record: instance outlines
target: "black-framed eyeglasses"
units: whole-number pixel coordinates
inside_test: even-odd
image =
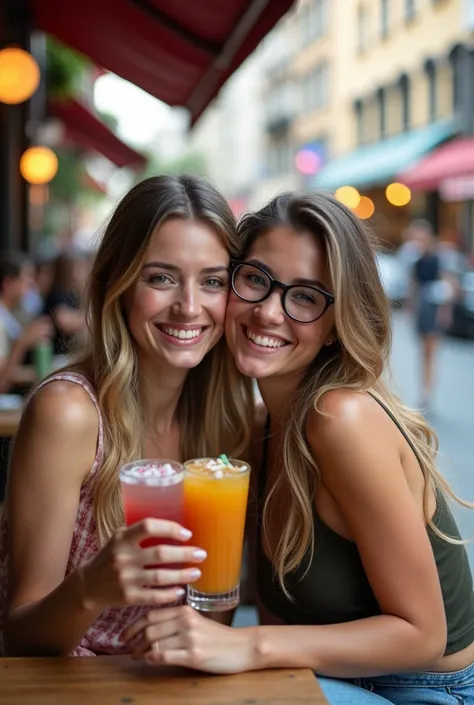
[[[246,262],[231,261],[231,286],[233,291],[240,299],[249,303],[260,303],[267,299],[276,288],[281,290],[281,300],[283,309],[287,316],[296,321],[303,323],[310,323],[319,319],[335,301],[335,297],[317,286],[295,284],[287,285],[275,279],[264,269],[258,265]]]

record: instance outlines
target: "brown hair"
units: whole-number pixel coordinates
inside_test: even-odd
[[[326,392],[336,389],[363,391],[371,390],[395,416],[416,450],[425,479],[424,509],[426,522],[437,535],[454,543],[459,542],[442,534],[432,521],[428,511],[429,492],[432,485],[441,488],[465,506],[473,506],[459,498],[436,468],[437,437],[422,416],[408,408],[389,390],[381,376],[388,366],[391,343],[391,316],[388,302],[381,284],[375,257],[374,239],[365,223],[332,196],[322,193],[306,196],[293,193],[286,193],[277,197],[259,211],[244,216],[238,227],[243,243],[244,257],[259,236],[278,226],[289,225],[297,231],[311,232],[324,245],[335,295],[335,322],[338,338],[337,343],[323,348],[308,370],[293,399],[283,442],[284,469],[269,494],[264,506],[263,521],[265,541],[271,546],[272,527],[283,498],[289,517],[275,548],[274,561],[281,586],[286,593],[285,576],[299,566],[306,552],[314,550],[314,529],[312,507],[320,479],[319,469],[305,438],[305,425],[308,412],[314,407],[319,412],[322,398]]]

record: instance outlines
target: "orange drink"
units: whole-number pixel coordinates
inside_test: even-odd
[[[246,513],[250,473],[250,465],[239,460],[228,460],[222,455],[219,459],[210,458],[194,459],[185,463],[184,494],[185,500],[184,525],[193,532],[193,542],[207,551],[207,557],[201,567],[202,577],[188,588],[188,604],[201,611],[222,611],[231,609],[238,605],[240,596],[239,589]]]

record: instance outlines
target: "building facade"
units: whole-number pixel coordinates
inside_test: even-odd
[[[470,192],[464,175],[463,187],[449,189],[434,180],[420,188],[414,181],[410,201],[399,207],[387,200],[385,187],[406,177],[409,184],[410,170],[442,146],[474,133],[474,0],[301,0],[264,40],[257,52],[221,92],[218,120],[213,107],[202,119],[202,133],[208,136],[201,145],[210,155],[219,138],[228,146],[218,152],[231,156],[232,168],[211,167],[211,174],[230,198],[237,198],[244,208],[256,207],[280,191],[293,188],[308,191],[320,188],[334,192],[339,186],[350,185],[372,201],[375,210],[372,217],[379,239],[395,246],[411,217],[427,216],[439,232],[461,233],[462,246],[474,249],[474,165]]]
[[[331,163],[317,174],[312,182],[313,186],[333,189],[346,184],[354,186],[373,200],[375,207],[374,220],[379,238],[397,244],[403,229],[411,217],[422,215],[429,218],[439,232],[463,231],[464,246],[472,242],[472,204],[442,200],[437,189],[413,190],[411,201],[405,207],[396,207],[387,201],[385,190],[388,183],[402,181],[405,171],[424,158],[440,145],[460,135],[472,135],[474,71],[472,2],[460,0],[338,0],[338,13],[345,9],[344,27],[339,22],[334,32],[339,37],[335,76],[337,99],[332,119]]]

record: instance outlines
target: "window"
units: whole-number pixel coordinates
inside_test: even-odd
[[[308,4],[302,8],[301,16],[303,40],[305,46],[322,37],[327,33],[328,25],[328,20],[329,0],[310,0]]]
[[[401,96],[402,114],[402,128],[403,132],[409,131],[410,127],[410,84],[409,77],[405,74],[403,74],[400,79],[399,85],[400,85]]]
[[[389,33],[389,24],[390,20],[389,13],[390,15],[389,8],[389,0],[380,0],[380,7],[381,17],[380,19],[381,23],[380,27],[381,31],[381,37],[386,38]]]
[[[304,76],[302,82],[303,100],[303,104],[305,112],[310,112],[321,109],[327,105],[329,97],[329,68],[327,63],[323,62],[314,67],[309,73]]]
[[[368,11],[366,5],[359,5],[357,12],[357,47],[359,52],[363,52],[366,50],[368,42]]]
[[[430,59],[426,62],[425,67],[428,84],[428,118],[429,122],[435,121],[437,116],[437,74],[435,60]]]
[[[380,139],[383,140],[386,135],[386,93],[384,88],[379,88],[377,92],[377,99],[379,115],[379,129]]]
[[[362,100],[358,99],[355,103],[356,125],[356,131],[357,145],[360,146],[363,144],[364,138],[364,106]]]
[[[409,22],[415,18],[416,14],[416,0],[405,0],[405,19],[408,23]]]

